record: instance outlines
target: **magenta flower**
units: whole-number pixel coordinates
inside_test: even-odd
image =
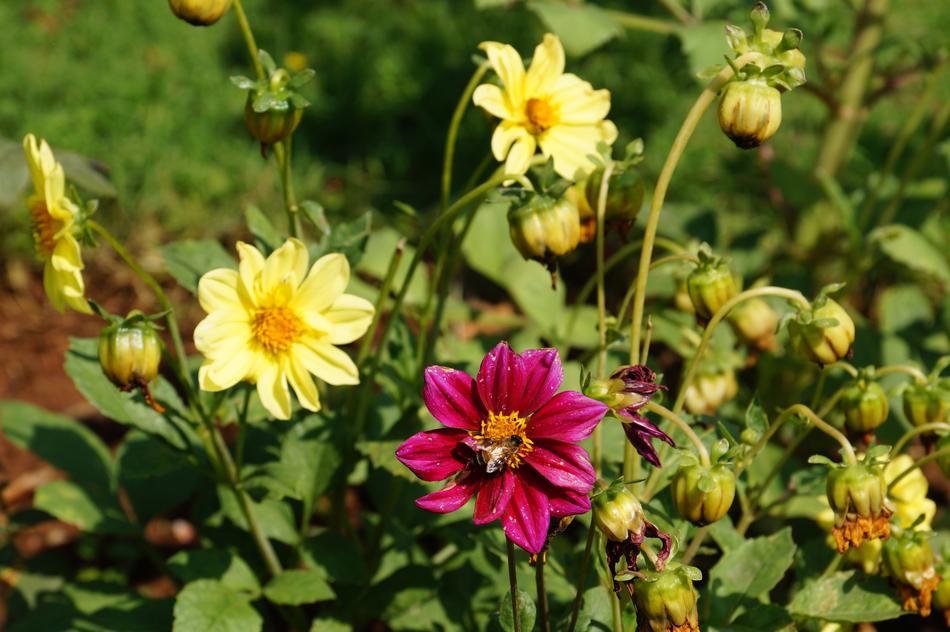
[[[590,511],[589,493],[596,478],[586,450],[575,444],[589,436],[608,410],[607,406],[572,390],[555,394],[562,382],[563,372],[556,349],[529,350],[517,355],[504,341],[485,356],[475,380],[464,372],[440,366],[426,368],[423,398],[430,413],[446,427],[414,434],[396,450],[396,457],[424,481],[452,479],[444,488],[415,500],[416,507],[438,513],[454,512],[475,495],[474,524],[486,524],[501,518],[506,537],[530,553],[539,553],[544,546],[551,519]]]
[[[634,365],[619,369],[611,377],[611,382],[621,385],[616,389],[621,396],[622,404],[614,408],[615,413],[623,420],[623,428],[627,438],[641,456],[657,468],[661,466],[658,455],[652,444],[652,439],[659,439],[675,447],[673,440],[665,433],[639,412],[650,400],[657,391],[667,388],[656,383],[656,374],[645,365]]]

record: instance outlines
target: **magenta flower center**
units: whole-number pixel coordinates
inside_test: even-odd
[[[520,416],[517,411],[506,415],[499,413],[490,412],[487,419],[481,421],[479,433],[471,432],[471,437],[475,439],[485,459],[502,459],[504,465],[513,469],[517,468],[523,461],[524,457],[533,450],[533,443],[525,434],[527,419]]]

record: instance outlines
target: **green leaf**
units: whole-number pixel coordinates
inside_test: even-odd
[[[942,282],[945,287],[950,286],[950,261],[946,255],[924,236],[909,226],[897,224],[877,228],[867,236],[870,241],[877,244],[885,256],[910,270],[933,278]]]
[[[21,192],[30,182],[30,177],[27,165],[24,159],[24,150],[20,143],[14,142],[0,136],[0,209],[10,209],[19,201]]]
[[[235,554],[221,549],[200,549],[189,551],[180,551],[168,560],[167,564],[169,572],[182,582],[187,583],[203,579],[216,580],[230,590],[248,593],[255,598],[261,590],[260,584],[254,572],[244,560]]]
[[[398,440],[388,441],[361,441],[357,443],[356,447],[359,452],[368,458],[374,467],[384,470],[394,475],[415,482],[419,481],[407,467],[398,461],[395,456],[396,449],[401,445],[402,441]]]
[[[173,387],[161,378],[154,382],[151,391],[156,400],[166,407],[165,414],[159,414],[141,400],[141,395],[136,392],[122,393],[104,375],[99,365],[97,352],[98,340],[92,339],[70,338],[70,346],[66,356],[65,369],[79,392],[105,416],[119,423],[129,425],[160,439],[172,447],[183,450],[190,444],[198,443],[189,422],[177,416],[184,406]]]
[[[745,541],[735,528],[730,517],[727,515],[721,519],[709,526],[709,534],[725,554],[740,547]]]
[[[742,614],[733,622],[714,628],[715,632],[783,632],[796,629],[788,612],[784,608],[774,605],[757,603],[751,608]]]
[[[723,59],[723,55],[729,52],[728,44],[725,35],[725,21],[709,20],[692,25],[684,26],[677,33],[681,41],[683,50],[689,59],[690,69],[694,75],[699,73],[712,64],[720,63]]]
[[[792,615],[845,623],[875,622],[893,619],[903,615],[901,605],[895,597],[895,592],[886,579],[876,576],[868,576],[852,571],[845,571],[807,582],[804,586],[793,598],[787,608]]]
[[[323,576],[332,578],[335,584],[359,584],[366,579],[366,567],[364,559],[356,543],[353,538],[348,538],[334,531],[327,530],[314,536],[306,538],[301,551],[305,565],[321,572]]]
[[[332,227],[331,231],[311,253],[312,258],[316,258],[325,254],[339,252],[346,256],[351,266],[355,268],[362,257],[365,250],[370,233],[372,213],[368,211],[359,217],[349,222],[336,222]]]
[[[322,235],[329,235],[332,230],[326,218],[324,207],[317,202],[310,200],[304,200],[298,204],[305,217]]]
[[[604,586],[595,586],[586,590],[583,597],[583,604],[578,615],[577,630],[612,630],[612,612],[609,589]]]
[[[260,502],[250,500],[251,508],[263,531],[266,536],[291,545],[296,545],[300,539],[296,527],[293,512],[287,504],[278,500],[265,499]],[[245,517],[232,490],[224,486],[218,486],[218,495],[223,509],[227,518],[240,528],[249,531]]]
[[[330,586],[319,572],[311,569],[293,569],[287,570],[271,579],[265,586],[263,590],[264,596],[273,603],[284,605],[299,605],[331,600],[335,598],[335,594]]]
[[[57,149],[55,153],[56,159],[62,164],[66,179],[85,191],[95,197],[114,198],[117,194],[115,187],[109,179],[107,167],[102,163],[74,152]]]
[[[179,593],[175,603],[173,632],[257,632],[262,629],[263,623],[261,616],[251,605],[246,597],[230,589],[222,583],[211,580],[199,580],[188,584]]]
[[[769,424],[768,416],[759,403],[757,399],[753,399],[749,404],[746,410],[745,417],[745,423],[746,427],[751,429],[760,434],[764,434],[768,430]]]
[[[325,492],[342,461],[339,448],[333,443],[330,428],[326,426],[324,418],[316,415],[312,415],[293,426],[284,436],[279,460],[268,463],[262,470],[263,474],[277,480],[286,491],[289,496],[309,503]]]
[[[162,247],[161,251],[168,272],[186,289],[196,295],[199,278],[212,269],[222,268],[237,269],[237,265],[233,258],[216,240],[204,240],[181,240],[169,243]]]
[[[710,586],[714,597],[711,604],[711,620],[718,624],[728,623],[740,607],[755,604],[758,597],[768,593],[782,578],[792,563],[796,547],[789,527],[773,535],[749,540],[732,551],[725,553],[710,571]]]
[[[140,521],[144,521],[187,500],[194,492],[200,480],[200,475],[194,459],[186,459],[184,454],[173,449],[163,442],[134,429],[127,434],[117,452],[116,457],[119,484],[126,492]]]
[[[536,616],[536,604],[528,593],[519,589],[518,596],[520,627],[521,632],[530,632],[534,627]],[[501,628],[505,632],[514,632],[514,618],[512,606],[512,598],[510,590],[506,592],[499,606],[497,621]]]
[[[916,323],[931,325],[934,320],[933,308],[927,295],[917,285],[906,284],[887,287],[879,295],[878,309],[881,331],[889,333],[896,333]]]
[[[623,28],[606,12],[591,4],[569,4],[547,0],[536,0],[528,3],[528,7],[535,12],[547,28],[559,36],[567,54],[571,56],[582,56],[611,40],[623,34]]]
[[[278,248],[285,240],[274,226],[270,219],[255,205],[248,205],[245,210],[245,220],[248,228],[257,242],[258,247],[262,249],[267,254]]]
[[[108,448],[96,435],[76,420],[53,413],[23,402],[8,401],[0,403],[0,418],[5,436],[14,444],[23,449],[27,450],[65,472],[78,484],[88,486],[102,493],[107,493],[114,487],[114,465]]]
[[[34,499],[34,507],[48,513],[58,519],[76,526],[82,531],[107,534],[133,534],[139,530],[126,521],[117,503],[112,497],[91,492],[70,481],[59,480],[45,484],[37,490]]]

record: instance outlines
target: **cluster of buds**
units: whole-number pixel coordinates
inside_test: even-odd
[[[739,27],[731,25],[726,27],[727,40],[736,57],[747,55],[747,63],[738,68],[732,60],[727,60],[734,69],[734,77],[722,90],[718,111],[720,127],[737,146],[744,149],[757,147],[776,133],[782,121],[781,93],[805,83],[805,58],[799,49],[803,33],[797,29],[789,29],[783,33],[765,28],[769,20],[769,12],[765,4],[758,2],[751,11],[751,18],[754,28],[751,36]]]
[[[179,18],[195,26],[209,26],[217,22],[231,6],[233,0],[167,0],[173,13]]]
[[[267,77],[256,82],[244,76],[231,77],[232,83],[239,88],[248,92],[245,108],[245,124],[250,133],[261,145],[262,155],[266,156],[267,147],[282,141],[290,136],[301,121],[303,109],[311,104],[297,91],[312,80],[316,74],[311,68],[292,74],[285,69],[277,67],[272,57],[265,50],[259,50],[259,60],[266,73]]]
[[[682,517],[697,526],[704,526],[718,521],[728,512],[734,500],[736,488],[736,474],[730,464],[722,463],[702,464],[691,453],[684,456],[683,460],[672,479],[671,486],[674,507]]]
[[[730,300],[738,294],[738,287],[727,261],[714,255],[707,244],[702,244],[697,254],[698,258],[697,267],[691,272],[686,281],[688,293],[696,313],[699,317],[708,320]]]
[[[607,380],[592,380],[589,376],[584,380],[583,391],[586,396],[606,404],[621,421],[628,440],[642,457],[656,467],[660,466],[660,460],[652,444],[652,439],[659,439],[675,447],[674,441],[647,418],[640,414],[641,410],[659,390],[666,390],[665,386],[658,384],[656,373],[644,365],[635,365],[619,368]]]
[[[107,378],[122,391],[130,391],[136,388],[140,389],[147,403],[158,412],[164,412],[163,407],[154,400],[147,386],[157,377],[162,355],[162,345],[153,321],[156,317],[149,317],[137,310],[132,310],[125,319],[115,318],[111,324],[100,332],[98,351],[100,365]]]
[[[637,632],[699,632],[697,603],[698,595],[692,583],[702,578],[701,572],[694,567],[684,566],[674,562],[662,570],[645,572],[633,580],[634,600],[637,612]]]
[[[887,485],[883,471],[886,462],[877,457],[890,449],[886,446],[877,446],[868,451],[863,460],[848,465],[836,464],[823,457],[811,456],[810,463],[821,463],[831,466],[826,481],[826,493],[828,502],[834,513],[834,526],[832,530],[836,550],[841,554],[859,546],[866,541],[877,539],[886,540],[890,535],[890,518],[893,512],[893,506],[887,498]]]
[[[807,309],[800,310],[788,323],[790,340],[793,348],[804,358],[823,366],[831,364],[850,356],[855,337],[855,325],[848,313],[836,302],[826,295],[841,288],[840,284],[825,287]]]
[[[861,435],[868,444],[873,437],[873,432],[886,421],[889,410],[888,398],[883,388],[877,382],[873,381],[868,373],[862,372],[854,381],[843,389],[839,404],[841,410],[844,415],[846,428],[854,435]]]
[[[616,481],[593,497],[592,504],[594,522],[606,537],[606,556],[611,575],[614,579],[614,591],[619,592],[623,583],[631,593],[633,589],[630,583],[624,583],[618,579],[617,565],[620,560],[624,560],[627,572],[619,577],[632,576],[638,569],[637,559],[643,542],[648,537],[656,538],[662,541],[662,550],[658,553],[655,564],[662,569],[670,555],[672,542],[670,537],[646,519],[642,506],[633,493],[621,481]]]
[[[752,349],[763,352],[773,351],[777,350],[776,333],[779,322],[778,313],[763,299],[755,297],[740,302],[731,310],[728,316],[728,321],[739,340]]]
[[[882,557],[884,569],[897,589],[901,598],[904,610],[918,613],[923,617],[929,616],[931,609],[932,594],[936,591],[941,581],[935,567],[935,556],[928,540],[930,534],[924,531],[906,530],[896,535],[884,544]]]

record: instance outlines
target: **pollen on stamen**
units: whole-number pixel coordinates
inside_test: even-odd
[[[508,467],[514,469],[520,465],[524,457],[533,450],[533,442],[525,434],[527,419],[522,417],[517,411],[507,414],[490,412],[487,419],[482,420],[479,433],[473,433],[472,438],[479,439],[502,440],[515,436],[521,438],[521,444],[517,452],[511,456],[507,463]]]
[[[539,134],[555,126],[558,122],[557,112],[554,106],[546,99],[531,98],[525,103],[525,115],[532,133]]]
[[[255,314],[252,325],[252,330],[255,338],[269,353],[277,353],[287,350],[303,333],[305,329],[302,321],[292,310],[286,307],[278,307],[260,311]]]

